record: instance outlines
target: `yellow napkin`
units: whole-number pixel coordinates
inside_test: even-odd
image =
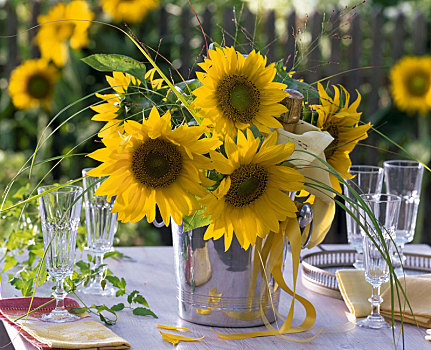
[[[423,327],[430,328],[431,326],[431,274],[426,274],[422,275],[413,275],[399,278],[401,285],[405,291],[409,302],[416,320],[415,322],[409,307],[405,300],[404,296],[400,294],[401,305],[404,315],[404,322],[418,325]],[[383,294],[382,296],[384,300],[381,306],[381,314],[386,317],[391,318],[391,293],[389,287]],[[400,309],[398,301],[399,300],[395,299],[394,306],[394,318],[400,321]],[[394,291],[394,295],[396,299],[396,290]]]
[[[300,173],[306,177],[308,182],[314,182],[310,179],[316,180],[316,186],[325,185],[331,187],[329,176],[326,166],[315,157],[316,156],[326,161],[324,151],[333,140],[333,137],[328,133],[310,124],[300,120],[296,125],[295,134],[282,129],[278,129],[278,144],[284,144],[292,141],[295,145],[295,151],[290,158],[293,164]],[[330,228],[335,214],[335,205],[332,192],[325,190],[306,187],[306,191],[310,193],[316,197],[313,204],[314,220],[312,237],[307,247],[311,248],[322,242]],[[298,150],[304,150],[315,155],[315,156],[303,152],[298,152]]]
[[[16,298],[0,299],[0,318],[10,323],[15,329],[19,330],[20,334],[37,348],[42,349],[52,348],[59,349],[89,349],[105,350],[128,349],[132,346],[125,340],[100,323],[90,318],[87,313],[81,314],[81,318],[77,321],[64,323],[53,323],[41,321],[39,318],[42,314],[49,312],[55,307],[55,303],[52,298],[30,297]],[[65,298],[65,307],[79,307],[79,304],[74,300],[70,298]],[[32,301],[32,310],[37,309],[31,313],[28,317],[18,318],[25,315],[30,305]]]
[[[371,305],[368,299],[370,298],[372,291],[371,284],[365,281],[364,270],[345,269],[347,270],[338,270],[336,273],[339,289],[344,300],[350,312],[357,318],[365,317],[369,315],[371,311]],[[381,293],[390,285],[386,283],[381,286]]]
[[[100,323],[88,317],[85,317],[77,321],[62,324],[58,324],[45,322],[29,317],[24,325],[24,319],[20,322],[27,333],[40,342],[47,345],[52,348],[69,349],[101,349],[106,350],[127,349],[131,347],[129,343],[117,335]]]
[[[398,278],[405,291],[417,322],[414,321],[412,314],[408,306],[404,301],[404,297],[401,295],[401,303],[404,315],[404,322],[414,324],[418,323],[421,327],[431,328],[431,273],[424,275],[415,275]],[[336,275],[340,291],[345,302],[350,312],[358,318],[365,317],[370,314],[371,308],[370,303],[368,299],[371,295],[371,285],[365,279],[363,270],[337,270]],[[391,290],[388,283],[384,283],[381,288],[381,295],[383,299],[381,306],[381,314],[387,318],[391,318]],[[400,321],[400,309],[398,300],[394,299],[394,318]],[[396,299],[396,292],[394,289],[394,295]]]

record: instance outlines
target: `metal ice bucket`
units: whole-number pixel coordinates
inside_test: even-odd
[[[265,270],[268,280],[261,274],[261,262],[256,247],[251,247],[247,250],[242,249],[234,234],[230,248],[225,252],[224,240],[203,239],[207,226],[183,232],[183,226],[176,225],[172,219],[172,228],[179,306],[178,313],[182,319],[199,324],[224,327],[252,327],[264,324],[261,316],[263,312],[270,323],[275,322],[275,312],[278,308],[280,293],[280,289],[266,266]],[[300,225],[302,217],[298,217]],[[311,236],[311,226],[309,236]]]

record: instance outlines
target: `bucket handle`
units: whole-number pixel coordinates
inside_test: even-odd
[[[161,228],[165,226],[165,224],[163,220],[160,222],[157,221],[157,219],[154,219],[152,223],[156,228]]]
[[[298,223],[300,228],[301,236],[302,236],[307,226],[310,225],[308,235],[305,241],[301,246],[303,249],[307,246],[311,239],[313,231],[313,222],[314,216],[312,206],[308,203],[304,203],[301,208],[297,216]]]

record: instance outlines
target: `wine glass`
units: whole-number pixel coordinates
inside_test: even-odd
[[[87,174],[92,168],[86,168],[82,170],[84,193],[84,202],[87,237],[87,244],[89,252],[94,256],[94,264],[93,269],[99,272],[89,284],[80,288],[80,291],[86,294],[97,295],[102,295],[106,296],[114,294],[114,288],[103,288],[101,283],[106,270],[106,265],[103,264],[104,254],[112,250],[114,237],[117,227],[117,213],[111,213],[114,203],[114,197],[109,202],[106,196],[99,196],[95,195],[96,190],[99,188],[104,179],[103,177],[92,177]]]
[[[414,237],[418,208],[420,201],[420,196],[421,186],[424,169],[423,165],[416,161],[404,160],[393,160],[384,162],[386,192],[401,196],[402,198],[398,223],[396,229],[395,242],[398,248],[399,255],[394,251],[393,262],[398,274],[404,261],[403,251],[405,243],[411,242]]]
[[[344,195],[354,202],[357,203],[357,199],[351,190],[353,190],[358,194],[381,193],[383,178],[383,168],[375,166],[361,165],[352,165],[349,171],[354,177],[348,180],[347,181],[348,186],[344,184]],[[363,269],[363,239],[360,226],[355,217],[358,218],[359,214],[357,206],[346,200],[345,204],[348,209],[352,212],[353,216],[346,211],[346,219],[347,235],[348,241],[351,247],[356,250],[356,254],[354,267],[358,269]]]
[[[74,321],[80,318],[68,312],[64,307],[64,299],[67,294],[64,288],[64,279],[73,273],[76,245],[76,238],[80,217],[82,198],[82,188],[77,186],[66,186],[59,188],[59,186],[44,186],[38,188],[38,194],[43,194],[39,199],[39,207],[41,218],[41,223],[43,234],[44,245],[46,252],[46,263],[47,273],[56,280],[56,287],[53,295],[56,300],[56,307],[51,313],[41,315],[43,321],[59,323]]]
[[[380,295],[380,288],[381,284],[388,281],[389,277],[389,272],[388,261],[392,248],[392,240],[395,236],[395,231],[397,224],[401,200],[400,196],[389,194],[365,194],[361,195],[373,214],[361,209],[360,211],[362,224],[368,229],[363,232],[363,242],[364,260],[365,280],[371,284],[372,288],[372,294],[369,300],[371,304],[371,314],[365,319],[361,320],[356,323],[358,326],[377,329],[390,327],[390,324],[386,322],[380,314],[380,305],[383,300]]]

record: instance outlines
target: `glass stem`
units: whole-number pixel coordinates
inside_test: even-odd
[[[382,302],[383,301],[380,295],[380,285],[372,285],[372,293],[370,301],[371,303],[371,316],[380,316],[380,305]]]
[[[67,294],[64,289],[64,281],[65,280],[61,279],[57,281],[55,292],[53,294],[56,300],[56,308],[55,308],[57,311],[64,310],[64,298],[65,298]]]
[[[104,254],[97,254],[99,253],[95,254],[94,268],[95,270],[101,266],[104,262]],[[104,266],[95,277],[95,283],[98,285],[100,285],[101,281],[102,281],[103,277],[106,267]]]

